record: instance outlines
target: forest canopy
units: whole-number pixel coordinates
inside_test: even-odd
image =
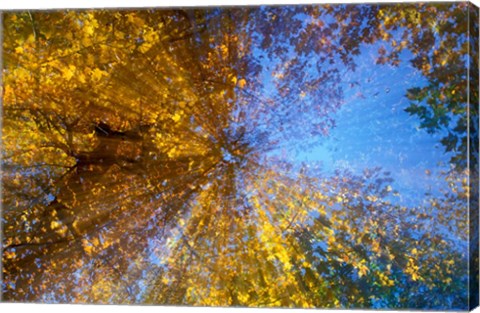
[[[392,308],[462,310],[479,300],[468,293],[473,285],[467,262],[479,254],[468,245],[478,239],[469,209],[478,206],[478,141],[478,111],[478,11],[471,4],[461,2],[452,4],[316,5],[241,8],[25,11],[3,13],[2,228],[3,301],[44,302],[327,308]],[[355,88],[367,89],[360,62],[373,58],[376,72],[405,68],[423,78],[422,84],[409,86],[402,96],[406,101],[398,117],[417,123],[418,135],[441,145],[435,155],[439,165],[423,171],[443,183],[434,193],[426,182],[421,189],[422,197],[409,204],[400,201],[402,186],[396,180],[399,174],[374,165],[361,169],[325,168],[320,164],[299,161],[299,156],[311,155],[331,136],[345,107],[355,107],[349,96]],[[412,139],[410,150],[423,142]]]

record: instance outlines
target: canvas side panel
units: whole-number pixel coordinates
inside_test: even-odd
[[[469,272],[469,309],[472,310],[479,305],[479,207],[479,203],[478,199],[479,193],[479,132],[479,117],[478,113],[479,109],[479,68],[478,64],[479,52],[479,9],[472,4],[469,7],[469,39],[470,43],[469,56],[469,110],[470,114],[469,127],[469,171],[470,175],[469,224],[470,231]]]
[[[0,84],[1,88],[0,99],[0,147],[3,147],[2,137],[3,138],[2,132],[3,126],[3,93],[4,95],[3,86],[3,32],[3,16],[4,12],[0,11],[0,71]],[[0,255],[3,256],[3,209],[2,202],[3,196],[2,192],[3,188],[3,168],[2,166],[3,162],[0,162]],[[3,265],[0,259],[0,303],[3,299]]]

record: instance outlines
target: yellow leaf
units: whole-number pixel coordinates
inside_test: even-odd
[[[81,72],[78,76],[78,80],[82,83],[85,83],[86,82],[86,78],[84,74],[82,73]]]
[[[52,221],[50,227],[52,228],[50,229],[55,229],[59,227],[60,225],[60,223],[56,221]]]
[[[153,45],[151,43],[145,42],[139,47],[139,51],[143,53],[144,53],[148,52]]]
[[[420,276],[416,273],[412,273],[411,277],[413,281],[417,281],[419,277]]]
[[[26,40],[27,43],[34,43],[35,41],[35,36],[34,34],[30,34],[28,38]]]
[[[170,281],[168,278],[164,277],[162,279],[162,283],[164,284],[168,284]]]
[[[91,255],[93,251],[93,247],[91,246],[84,246],[84,251],[89,255]]]
[[[220,49],[224,56],[225,55],[228,53],[228,47],[225,45],[223,43],[220,47]]]
[[[176,154],[176,147],[173,147],[167,154],[169,158],[174,158]]]
[[[361,277],[367,274],[369,271],[368,267],[362,264],[362,265],[359,266],[358,271],[358,276]]]
[[[125,35],[123,32],[116,30],[114,34],[115,38],[118,39],[122,39],[126,36]]]
[[[328,244],[331,245],[334,243],[335,243],[335,237],[334,236],[330,236],[328,239]]]
[[[92,247],[87,239],[82,239],[82,246],[84,250],[87,254],[91,255],[93,251],[93,245]]]
[[[56,229],[55,232],[63,237],[67,232],[68,228],[66,227],[68,226],[62,225],[62,227]]]
[[[133,13],[132,13],[127,16],[127,20],[131,23],[138,27],[144,27],[142,26],[146,23],[145,22],[142,18],[138,17]]]
[[[90,35],[90,36],[94,34],[96,28],[98,28],[98,23],[96,19],[91,15],[89,13],[89,19],[84,21],[84,24],[83,28],[86,34]]]
[[[180,121],[181,117],[181,114],[177,113],[176,113],[172,116],[172,120],[174,120],[176,122]]]
[[[10,251],[6,251],[5,250],[4,255],[6,259],[11,259],[15,258],[16,255],[15,252]]]
[[[62,77],[66,79],[68,82],[74,76],[76,68],[74,65],[69,65],[68,68],[63,69],[62,72]]]
[[[78,221],[76,220],[72,223],[72,228],[73,226],[74,230],[78,232],[79,231],[78,226]]]
[[[153,29],[151,28],[146,28],[148,29],[144,31],[144,35],[143,37],[145,41],[151,43],[155,43],[158,41],[159,37],[158,33]]]
[[[93,25],[89,24],[88,24],[84,26],[84,30],[86,34],[90,35],[90,36],[94,34],[94,29]]]
[[[237,84],[239,88],[244,88],[246,84],[246,80],[242,78],[243,79],[238,80],[238,83]]]
[[[95,81],[97,81],[101,79],[103,75],[104,75],[108,74],[104,71],[103,71],[98,68],[94,69],[91,73],[92,79]]]
[[[16,49],[15,47],[15,52],[18,54],[22,54],[24,51],[23,47],[17,47]]]

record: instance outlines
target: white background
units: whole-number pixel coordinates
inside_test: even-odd
[[[248,5],[271,4],[307,4],[313,2],[302,0],[176,0],[172,1],[160,0],[74,0],[65,1],[45,0],[0,0],[0,10],[17,9],[34,9],[69,8],[91,8],[114,7],[142,7],[183,6]],[[10,304],[0,303],[0,312],[17,313],[22,313],[27,312],[32,313],[41,312],[78,313],[87,311],[93,313],[103,312],[128,313],[136,312],[145,313],[155,312],[190,313],[272,313],[278,312],[293,313],[305,313],[308,311],[297,309],[255,309],[233,308],[204,308],[182,307],[143,306],[85,305],[56,305],[34,304]],[[374,1],[368,0],[364,1],[358,0],[319,0],[312,3],[352,3],[379,2],[395,2],[392,0],[380,0]],[[340,311],[336,310],[322,310],[318,312],[367,313],[373,311],[355,310],[356,311],[346,310]],[[473,0],[472,2],[480,7],[480,0]],[[480,308],[474,311],[480,313]],[[441,2],[437,0],[434,2]]]

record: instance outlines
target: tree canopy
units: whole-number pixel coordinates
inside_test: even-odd
[[[475,8],[467,3],[445,4],[349,5],[316,5],[242,8],[42,11],[6,12],[3,18],[3,111],[2,148],[3,300],[16,301],[278,307],[467,309],[469,299],[468,244],[474,230],[468,216],[469,205],[477,202],[478,145],[467,136],[479,133],[471,124],[478,116],[478,88],[466,68],[478,66],[469,59],[478,27],[468,16],[478,16]],[[441,132],[441,143],[452,160],[439,177],[449,187],[427,195],[417,206],[401,205],[392,175],[380,168],[365,168],[361,174],[337,170],[334,175],[324,175],[321,168],[291,161],[281,151],[307,151],[320,144],[335,126],[335,116],[345,103],[343,82],[347,73],[355,71],[364,46],[378,46],[377,61],[379,68],[408,62],[429,82],[406,91],[411,104],[404,108],[429,133]]]

